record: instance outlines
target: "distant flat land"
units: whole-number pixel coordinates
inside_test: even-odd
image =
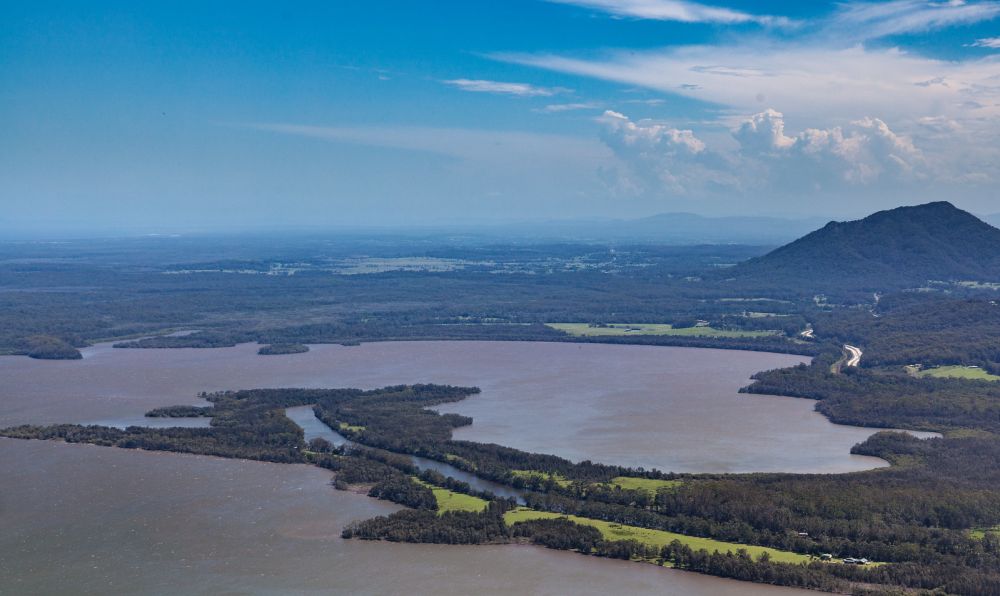
[[[916,374],[921,377],[934,377],[959,378],[972,380],[995,381],[1000,381],[1000,376],[991,374],[979,367],[973,367],[956,365],[954,366],[945,366],[926,369],[918,371]]]
[[[778,334],[778,331],[758,331],[724,330],[703,326],[675,329],[669,324],[653,324],[647,323],[625,324],[611,324],[604,326],[593,326],[587,323],[546,323],[548,327],[579,337],[651,335],[714,337],[740,338],[753,337],[761,337]]]

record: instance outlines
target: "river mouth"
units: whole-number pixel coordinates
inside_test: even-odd
[[[308,353],[283,356],[258,356],[256,344],[214,349],[112,349],[104,344],[87,349],[87,358],[79,361],[45,361],[16,357],[0,357],[0,426],[71,422],[122,425],[139,422],[148,409],[179,404],[204,404],[198,392],[267,387],[343,387],[376,388],[391,384],[434,383],[481,387],[482,393],[438,409],[473,416],[473,425],[456,430],[455,439],[492,442],[528,451],[558,455],[574,461],[589,460],[609,464],[677,472],[737,473],[746,472],[841,473],[887,466],[882,459],[849,454],[852,446],[867,439],[876,429],[834,425],[816,411],[812,400],[737,393],[754,372],[807,362],[807,357],[755,352],[670,347],[531,342],[419,341],[371,343],[358,346],[316,345]],[[179,424],[203,424],[207,421],[175,422]]]

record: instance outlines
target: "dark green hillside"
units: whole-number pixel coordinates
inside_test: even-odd
[[[861,220],[848,222],[831,222],[821,229],[763,256],[748,261],[729,272],[737,279],[769,279],[774,283],[813,289],[818,292],[845,293],[860,291],[876,291],[921,286],[932,280],[944,281],[963,280],[1000,281],[1000,230],[944,201],[922,205],[879,212]]]

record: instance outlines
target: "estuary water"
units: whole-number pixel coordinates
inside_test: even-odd
[[[257,356],[255,344],[216,349],[113,349],[105,343],[85,350],[83,361],[46,361],[0,356],[0,425],[67,422],[123,425],[137,423],[149,408],[200,403],[198,392],[265,387],[375,387],[405,383],[441,383],[481,387],[482,393],[439,409],[473,416],[474,424],[456,431],[456,438],[497,443],[531,451],[556,454],[575,461],[584,460],[681,472],[848,472],[886,465],[881,459],[850,455],[850,447],[874,433],[872,429],[835,425],[814,411],[815,401],[794,398],[738,394],[754,372],[805,362],[805,357],[754,352],[665,347],[531,342],[384,342],[351,347],[335,345],[312,346],[310,353],[278,356]]]
[[[575,594],[762,595],[795,594],[794,590],[746,584],[655,567],[520,546],[457,547],[341,541],[338,534],[347,522],[395,511],[397,506],[330,488],[330,474],[318,468],[43,442],[0,440],[0,593],[157,594],[196,593],[489,594]],[[503,342],[397,342],[350,347],[317,345],[307,354],[262,357],[251,344],[223,349],[119,350],[104,344],[87,349],[81,361],[42,361],[0,356],[0,424],[72,422],[124,425],[142,422],[142,414],[153,407],[200,403],[197,392],[260,387],[373,387],[402,383],[431,382],[481,386],[483,393],[445,408],[473,416],[476,422],[456,436],[582,459],[683,471],[849,471],[884,465],[879,459],[850,456],[849,447],[875,431],[829,424],[807,400],[737,394],[753,372],[802,362],[800,357],[758,353],[654,347]],[[295,416],[309,425],[302,409]]]
[[[444,546],[345,541],[338,536],[345,523],[395,511],[395,505],[331,488],[329,472],[307,465],[287,465],[44,442],[0,439],[0,528],[0,594],[153,595],[201,594],[418,595],[466,596],[471,595],[656,594],[670,596],[803,596],[816,593],[748,584],[691,573],[526,546]]]

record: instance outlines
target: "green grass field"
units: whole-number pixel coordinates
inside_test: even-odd
[[[452,491],[448,489],[433,485],[416,478],[413,478],[416,482],[431,489],[434,495],[438,505],[438,513],[442,514],[449,511],[460,511],[481,512],[486,509],[488,502],[480,498]]]
[[[363,432],[366,428],[365,426],[351,425],[344,422],[340,422],[339,427],[342,430],[352,432]]]
[[[558,474],[548,474],[532,470],[512,470],[511,472],[515,477],[526,478],[537,477],[545,479],[551,477],[557,485],[565,487],[571,484],[571,481]]]
[[[604,327],[593,327],[586,323],[546,323],[548,327],[561,331],[573,336],[581,337],[651,335],[736,338],[759,337],[778,334],[778,331],[756,331],[722,330],[704,326],[674,329],[670,324],[615,324]]]
[[[566,516],[557,513],[537,511],[524,508],[518,508],[504,514],[504,521],[509,525],[519,522],[537,519],[549,519],[565,517],[576,523],[592,526],[598,529],[604,538],[610,540],[626,540],[633,539],[645,544],[658,548],[677,540],[695,550],[705,549],[709,552],[735,552],[739,549],[744,549],[756,559],[763,551],[768,553],[772,561],[787,563],[806,563],[810,561],[810,556],[763,547],[730,543],[704,538],[688,536],[659,530],[648,529],[570,515]]]
[[[969,533],[970,537],[977,540],[981,540],[984,539],[986,534],[988,533],[996,535],[996,534],[1000,534],[1000,526],[996,526],[988,528],[978,528],[970,530]]]
[[[1000,381],[1000,376],[990,374],[981,368],[977,367],[956,366],[945,366],[932,368],[921,370],[915,374],[920,377],[957,378],[973,380],[994,381]]]
[[[620,476],[612,479],[609,484],[628,490],[643,490],[655,494],[660,488],[668,488],[672,489],[677,487],[683,482],[679,480],[660,480]]]

